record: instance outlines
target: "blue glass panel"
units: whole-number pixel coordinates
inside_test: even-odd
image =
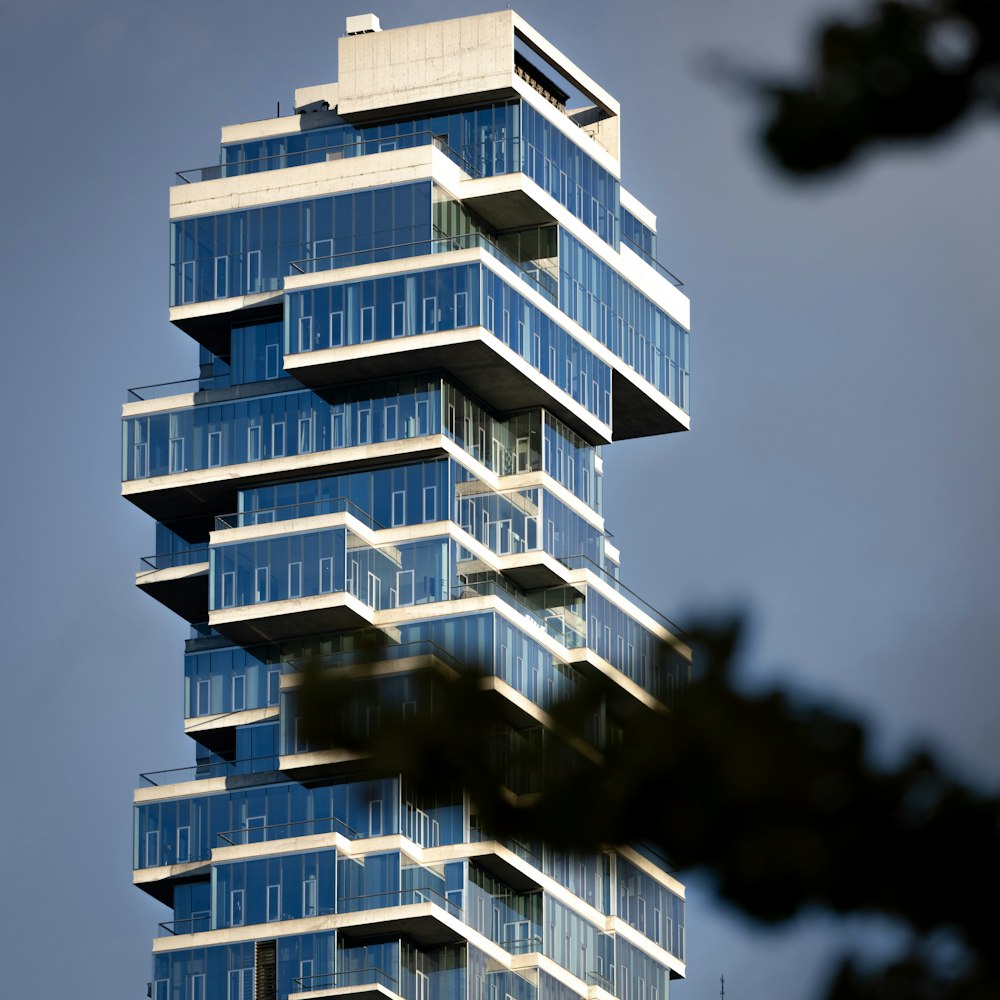
[[[566,231],[560,229],[560,307],[571,317],[640,375],[687,412],[689,408],[689,333],[664,311]]]

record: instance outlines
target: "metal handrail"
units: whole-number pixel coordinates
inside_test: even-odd
[[[684,287],[684,282],[675,275],[664,265],[640,246],[636,242],[622,232],[620,239],[634,252],[655,270],[672,283],[675,287],[679,288]]]
[[[354,141],[331,146],[272,154],[267,156],[205,166],[176,172],[176,176],[185,183],[196,183],[200,181],[220,179],[265,171],[269,169],[281,169],[329,161],[328,157],[311,161],[307,158],[344,150],[358,150],[358,152],[334,159],[344,159],[430,145],[437,147],[466,170],[473,177],[483,177],[482,172],[467,160],[438,134],[428,130],[418,132],[393,137],[371,138],[357,137]],[[289,164],[261,170],[253,169],[252,165],[265,163],[269,161],[301,158],[302,162]],[[369,144],[380,144],[389,142],[400,142],[391,149],[366,149]],[[428,137],[426,141],[408,143],[409,139]],[[203,175],[194,181],[187,175],[197,173]],[[204,177],[205,172],[218,172],[216,176]]]
[[[278,829],[287,830],[291,827],[301,826],[317,823],[328,823],[335,824],[343,828],[344,834],[350,840],[362,839],[365,835],[351,827],[345,822],[337,817],[320,817],[307,820],[300,820],[251,828],[245,827],[216,833],[216,838],[232,846],[237,846],[251,842],[246,839],[233,839],[233,837],[248,838],[251,834],[264,833],[265,831]],[[269,839],[265,836],[264,841]]]
[[[374,530],[384,530],[386,526],[375,520],[372,515],[346,497],[330,497],[250,511],[242,511],[215,516],[215,530],[220,530],[274,523],[292,518],[275,517],[272,521],[252,521],[251,519],[261,514],[275,513],[305,507],[313,507],[340,503],[345,506],[345,510],[324,511],[323,513],[348,513],[360,520]],[[320,516],[319,514],[303,515],[304,516]]]
[[[335,269],[339,266],[352,266],[351,264],[339,265],[333,262],[348,258],[359,258],[372,257],[371,261],[360,259],[358,263],[376,263],[375,255],[389,254],[384,260],[399,259],[389,252],[411,248],[427,248],[425,252],[429,254],[479,247],[483,247],[503,263],[509,264],[514,271],[537,287],[540,292],[548,298],[556,293],[535,275],[508,255],[504,250],[482,233],[469,233],[460,235],[436,236],[429,239],[349,251],[324,256],[300,259],[290,262],[290,269],[299,274],[311,274]],[[539,267],[538,272],[547,274],[555,282],[556,278]],[[423,256],[415,252],[411,256]]]

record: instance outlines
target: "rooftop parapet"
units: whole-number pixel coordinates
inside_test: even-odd
[[[338,42],[339,77],[336,94],[338,114],[347,119],[373,118],[406,111],[417,112],[427,107],[495,99],[521,92],[526,86],[538,93],[619,160],[617,122],[620,109],[616,100],[513,11],[503,11],[419,25],[344,35]],[[296,102],[319,95],[319,87],[296,92]],[[591,104],[582,113],[579,107],[567,111],[568,99]]]

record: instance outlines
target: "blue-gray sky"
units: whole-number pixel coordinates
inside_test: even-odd
[[[1000,372],[996,247],[1000,126],[980,121],[936,146],[893,150],[828,183],[803,187],[781,179],[763,163],[752,144],[757,109],[697,74],[703,56],[719,51],[774,70],[801,66],[806,27],[838,0],[680,0],[614,3],[526,0],[516,8],[623,103],[623,183],[658,214],[661,257],[686,280],[693,300],[693,432],[626,444],[608,450],[606,507],[629,584],[681,622],[699,611],[741,607],[753,613],[749,676],[759,683],[778,678],[857,709],[878,728],[880,751],[890,756],[925,738],[980,781],[996,787],[998,685],[992,631],[1000,618],[1000,491],[996,385]],[[0,173],[5,362],[2,373],[5,674],[0,850],[6,993],[52,995],[71,980],[78,1000],[143,996],[149,973],[150,939],[167,910],[131,887],[131,792],[138,771],[188,764],[191,752],[181,732],[182,623],[131,587],[138,557],[153,550],[152,524],[118,497],[118,408],[127,387],[195,375],[195,348],[167,323],[167,188],[175,171],[216,161],[219,125],[271,116],[279,99],[287,112],[294,87],[336,79],[336,42],[346,15],[365,8],[326,0],[79,4],[58,0],[8,0],[0,17]],[[761,932],[717,907],[704,883],[693,882],[688,903],[689,980],[674,987],[679,1000],[715,997],[724,971],[731,999],[797,1000],[814,995],[815,975],[838,945],[865,939],[871,928],[811,917],[785,932]],[[378,0],[385,27],[494,9],[498,4],[445,0],[422,6]],[[931,858],[915,879],[947,875],[947,859]]]

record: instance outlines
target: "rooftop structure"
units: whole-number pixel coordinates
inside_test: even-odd
[[[131,390],[123,411],[123,494],[156,520],[156,554],[143,560],[136,584],[192,624],[184,655],[184,727],[194,743],[194,765],[144,775],[135,795],[134,882],[170,908],[153,946],[152,1000],[307,1000],[351,995],[386,1000],[570,1000],[667,1000],[670,980],[684,975],[684,891],[659,858],[631,845],[582,856],[492,837],[462,792],[424,802],[399,775],[374,773],[362,758],[307,744],[294,700],[303,661],[318,659],[332,671],[374,652],[385,673],[380,703],[369,706],[373,727],[385,705],[419,714],[427,699],[417,668],[477,669],[510,706],[512,740],[544,732],[548,709],[591,672],[615,679],[619,701],[604,708],[596,740],[607,740],[635,703],[669,705],[689,673],[690,653],[676,627],[626,588],[603,514],[603,447],[616,440],[688,429],[688,303],[676,278],[656,260],[656,217],[620,186],[619,106],[612,96],[510,10],[384,31],[373,14],[349,18],[338,46],[339,80],[296,90],[294,115],[223,128],[220,163],[180,173],[171,193],[170,320],[200,345],[197,379]],[[530,792],[511,774],[510,794]]]

